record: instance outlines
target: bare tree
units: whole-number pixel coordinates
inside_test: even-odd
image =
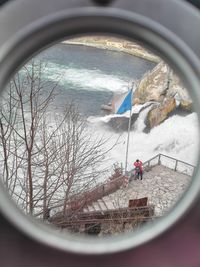
[[[102,163],[105,159],[105,155],[113,146],[108,147],[108,140],[100,136],[95,137],[88,129],[86,119],[81,116],[76,106],[72,104],[68,105],[63,112],[55,113],[53,102],[56,98],[56,90],[57,84],[53,84],[43,78],[43,74],[45,70],[46,66],[39,62],[31,61],[26,65],[15,76],[10,83],[4,95],[1,103],[0,118],[1,158],[0,162],[3,167],[2,175],[4,183],[9,192],[25,212],[35,215],[38,214],[46,218],[46,212],[51,208],[61,207],[65,216],[69,198],[75,194],[79,194],[92,186],[97,179],[101,177],[106,170],[102,168]]]

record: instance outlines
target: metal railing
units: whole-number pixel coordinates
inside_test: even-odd
[[[158,154],[158,155],[143,163],[143,165],[144,169],[157,165],[162,165],[167,167],[175,171],[186,174],[190,176],[192,176],[194,173],[196,167],[193,165],[188,163],[174,158],[163,154]]]
[[[104,182],[89,190],[80,194],[74,195],[69,199],[68,205],[68,209],[72,210],[75,209],[75,210],[80,209],[80,210],[87,205],[89,205],[93,202],[96,201],[101,198],[114,192],[120,188],[121,186],[125,185],[126,180],[127,176],[131,176],[132,170],[126,173],[121,175],[115,179]],[[194,172],[196,167],[193,165],[183,161],[174,158],[163,154],[159,154],[154,157],[143,163],[144,171],[151,167],[158,165],[162,165],[167,167],[175,171],[186,174],[190,176],[192,176]],[[60,204],[56,206],[58,207],[63,206],[63,203]]]

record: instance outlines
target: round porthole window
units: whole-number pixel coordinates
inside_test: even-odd
[[[71,252],[90,254],[110,253],[136,247],[156,237],[173,225],[184,215],[197,197],[200,188],[198,164],[199,160],[199,107],[200,101],[199,62],[190,48],[172,32],[149,18],[132,12],[110,7],[73,7],[47,15],[37,19],[33,19],[14,34],[1,42],[0,86],[2,90],[0,102],[0,162],[1,170],[0,205],[2,213],[20,229],[37,240],[54,247]]]

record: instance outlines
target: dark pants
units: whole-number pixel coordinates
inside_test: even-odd
[[[143,172],[141,171],[137,171],[135,174],[136,179],[139,179],[139,177],[141,181],[143,177]]]

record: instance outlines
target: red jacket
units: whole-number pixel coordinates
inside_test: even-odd
[[[140,172],[143,172],[143,166],[141,165],[143,165],[141,161],[137,162],[134,162],[134,166],[137,167],[141,168],[140,169]]]

